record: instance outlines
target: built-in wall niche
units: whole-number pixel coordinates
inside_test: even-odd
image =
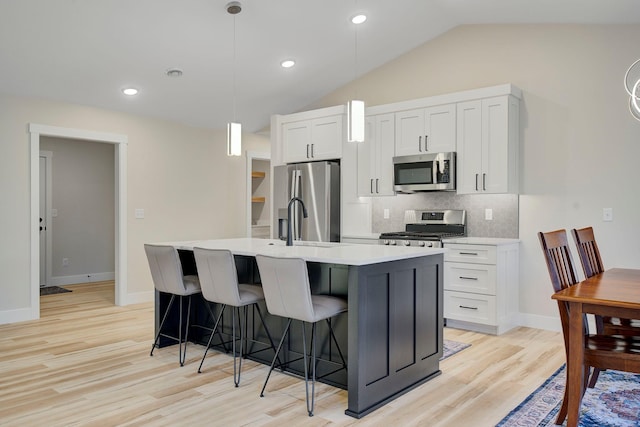
[[[258,159],[253,158],[251,162],[251,237],[262,238],[269,238],[271,205],[269,200],[270,182],[270,160]]]
[[[405,211],[410,210],[451,209],[465,209],[467,214],[467,235],[475,237],[519,238],[518,218],[519,212],[519,196],[515,194],[483,194],[459,195],[454,192],[425,192],[427,193],[399,194],[394,197],[378,198],[372,198],[372,231],[376,233],[400,231],[405,230]],[[384,209],[389,209],[389,219],[384,219]],[[487,220],[487,209],[490,209],[492,220]]]

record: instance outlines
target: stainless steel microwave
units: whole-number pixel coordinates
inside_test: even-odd
[[[411,193],[425,191],[452,191],[456,190],[456,152],[445,152],[443,153],[423,154],[417,155],[393,157],[394,181],[393,191],[400,193]]]

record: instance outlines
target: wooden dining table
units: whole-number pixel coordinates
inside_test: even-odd
[[[553,299],[566,302],[569,306],[569,324],[567,364],[568,412],[567,427],[576,427],[578,423],[581,403],[582,399],[584,350],[585,338],[583,331],[583,314],[586,313],[630,319],[640,319],[640,269],[627,269],[615,268],[603,272],[558,292],[553,295]]]

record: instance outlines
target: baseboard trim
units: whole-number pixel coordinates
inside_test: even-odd
[[[126,296],[126,300],[124,305],[143,303],[147,302],[154,301],[155,291],[144,291],[142,292],[128,293]]]
[[[561,323],[559,317],[544,316],[524,313],[520,313],[520,326],[546,330],[557,332],[561,332],[562,330]]]
[[[77,275],[65,276],[55,276],[51,278],[51,285],[56,286],[73,285],[71,284],[87,283],[104,281],[111,280],[115,280],[115,272],[103,272],[101,273],[94,273]]]
[[[21,322],[31,320],[37,319],[37,317],[33,317],[33,310],[30,308],[23,308],[19,309],[9,310],[0,311],[0,324],[5,324]]]

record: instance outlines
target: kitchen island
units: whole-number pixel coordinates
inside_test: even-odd
[[[412,247],[391,247],[380,245],[355,245],[319,242],[298,242],[293,246],[288,247],[278,240],[244,238],[163,243],[174,246],[179,250],[185,273],[193,272],[192,248],[228,249],[234,254],[240,282],[261,283],[254,257],[259,254],[281,257],[295,257],[307,260],[312,293],[342,296],[348,300],[348,311],[331,321],[348,366],[347,373],[321,362],[318,366],[318,376],[327,375],[321,381],[346,389],[348,393],[347,415],[359,418],[434,377],[440,374],[439,361],[442,354],[443,302],[443,250]],[[264,345],[265,350],[252,354],[251,359],[270,364],[273,353],[267,346],[266,334],[260,328],[260,321],[250,315],[248,336]],[[328,338],[328,328],[323,329],[318,324],[319,359],[331,362],[339,361],[339,355]],[[285,351],[284,360],[295,359],[301,352],[301,342],[295,329]],[[267,316],[267,323],[275,341],[280,339],[284,323],[277,316]],[[166,294],[156,293],[156,329],[169,299]],[[212,324],[212,320],[203,305],[195,309],[196,322]],[[288,369],[296,373],[303,371],[301,365],[292,364]],[[195,336],[196,341],[202,342],[204,337]]]

